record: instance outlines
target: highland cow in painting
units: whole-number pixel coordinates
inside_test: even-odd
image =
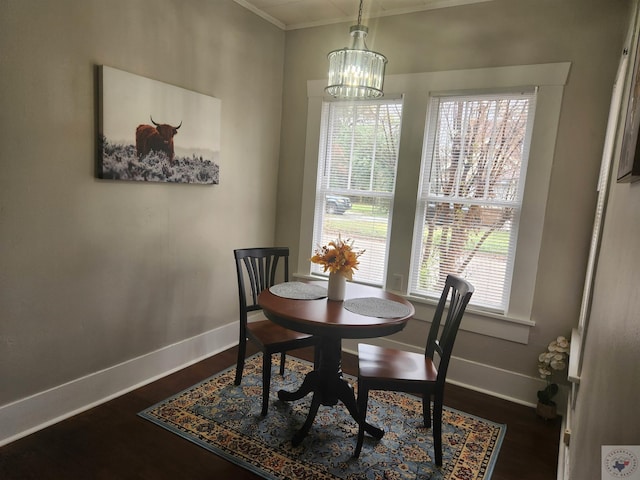
[[[182,122],[176,127],[166,124],[157,124],[151,116],[150,119],[154,126],[143,124],[139,125],[136,130],[136,151],[139,159],[146,155],[151,151],[161,152],[165,152],[172,164],[174,160],[174,148],[173,137],[177,134]]]

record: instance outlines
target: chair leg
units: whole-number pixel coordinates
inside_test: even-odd
[[[424,392],[422,398],[423,412],[423,416],[424,426],[427,428],[431,428],[431,407],[430,409],[431,394],[428,392]]]
[[[280,367],[279,372],[281,376],[284,376],[285,368],[286,354],[285,352],[281,352],[280,361]]]
[[[240,341],[238,347],[238,353],[236,370],[235,381],[234,380],[235,385],[240,385],[243,373],[246,351],[246,339]]]
[[[270,385],[271,373],[271,355],[263,352],[263,373],[262,377],[263,383],[262,408],[261,413],[262,416],[266,416],[268,408],[269,402]]]
[[[358,458],[361,452],[364,437],[366,418],[366,414],[368,402],[368,390],[367,386],[362,384],[361,380],[358,381],[358,396],[357,400],[358,418],[358,432],[357,443],[353,455],[354,458]]]
[[[442,449],[442,423],[443,403],[443,399],[442,395],[436,394],[434,397],[433,422],[434,451],[435,457],[435,462],[437,466],[441,467],[443,462]]]

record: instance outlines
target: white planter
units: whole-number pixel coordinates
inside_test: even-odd
[[[328,290],[327,295],[329,300],[334,301],[343,301],[345,297],[346,283],[346,277],[338,273],[331,273],[329,276],[328,286]]]

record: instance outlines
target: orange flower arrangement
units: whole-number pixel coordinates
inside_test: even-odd
[[[327,246],[323,246],[316,249],[315,254],[310,260],[311,262],[322,265],[325,272],[338,273],[344,276],[349,280],[352,280],[353,274],[359,263],[358,259],[366,250],[361,250],[355,251],[353,248],[353,241],[349,239],[343,241],[339,235],[338,239],[330,242]]]

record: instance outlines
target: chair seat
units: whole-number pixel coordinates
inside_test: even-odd
[[[368,344],[358,344],[359,378],[363,379],[384,380],[415,382],[436,382],[438,371],[430,358],[425,357],[424,353],[417,353],[375,346]]]
[[[265,319],[248,323],[247,324],[248,333],[264,346],[267,346],[274,351],[279,351],[280,346],[293,342],[297,343],[296,348],[313,345],[317,342],[311,335],[287,329]],[[300,342],[305,339],[309,339],[309,344]]]

